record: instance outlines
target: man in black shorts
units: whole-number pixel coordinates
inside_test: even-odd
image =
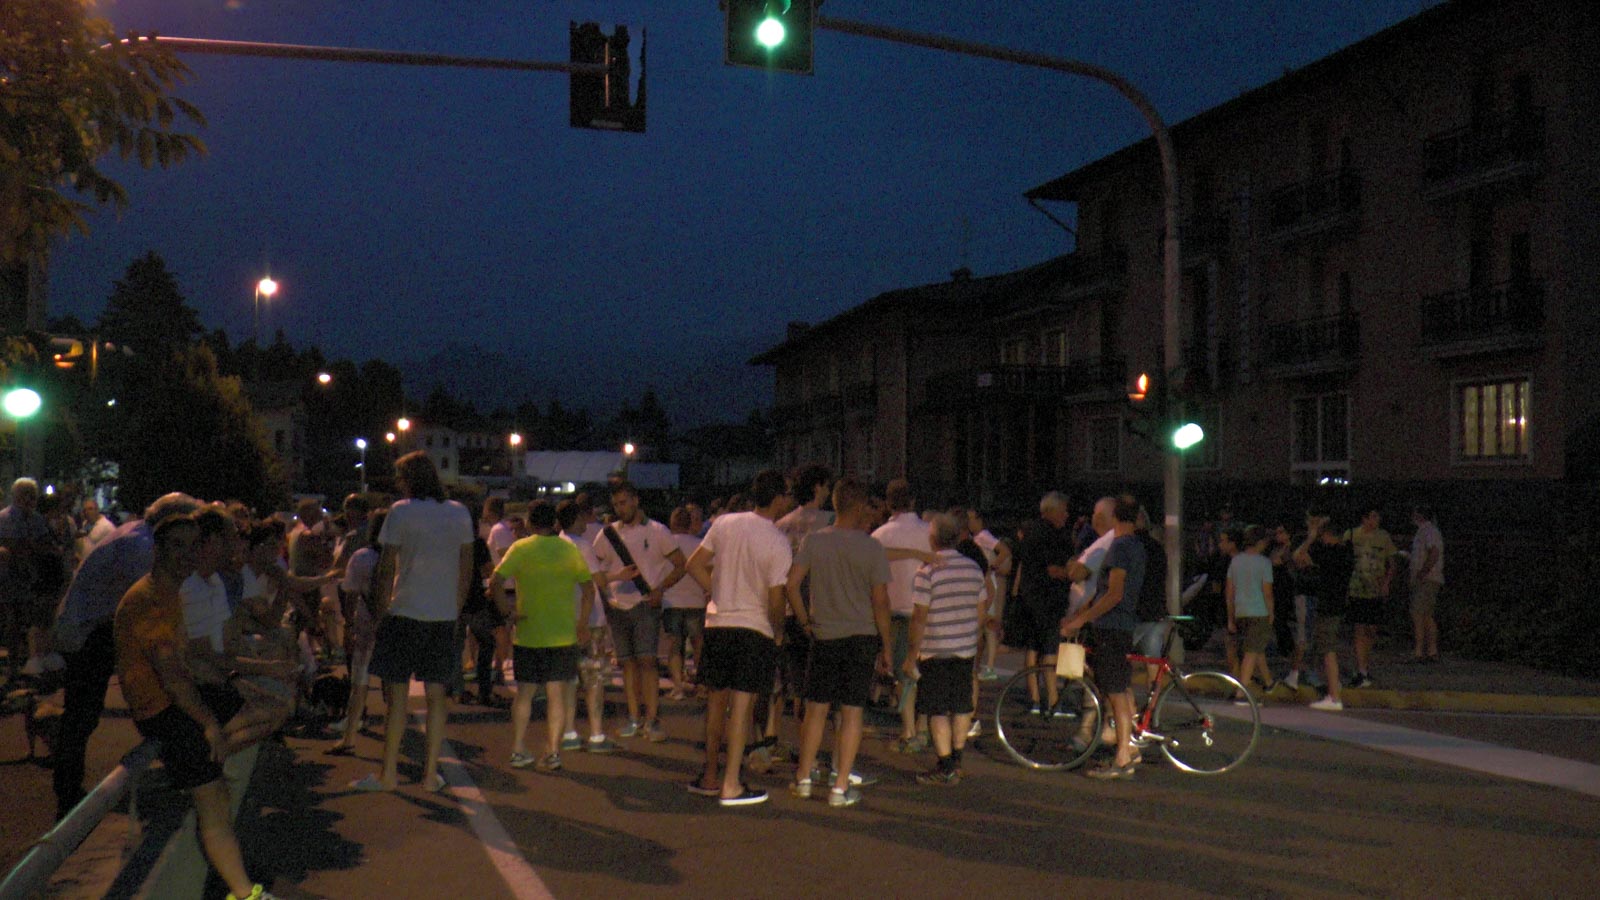
[[[1147,563],[1146,551],[1134,533],[1139,511],[1138,501],[1127,494],[1117,497],[1113,514],[1115,538],[1106,554],[1097,595],[1085,608],[1061,623],[1061,634],[1069,637],[1091,621],[1095,626],[1095,679],[1104,696],[1108,699],[1115,722],[1115,756],[1112,763],[1095,767],[1087,773],[1090,777],[1105,779],[1131,777],[1140,758],[1138,750],[1130,744],[1134,705],[1131,683],[1132,667],[1126,656],[1133,650],[1132,634],[1138,623],[1137,601],[1141,592]]]
[[[750,730],[752,705],[757,693],[771,690],[777,657],[776,632],[783,625],[784,589],[792,558],[788,540],[775,523],[792,505],[785,478],[776,470],[765,470],[755,477],[748,495],[756,507],[755,511],[720,515],[688,562],[689,573],[710,593],[705,626],[702,679],[709,692],[706,715],[705,767],[701,778],[688,784],[691,794],[718,797],[721,806],[732,807],[763,803],[769,798],[765,791],[748,787],[740,780],[744,751]],[[727,763],[719,778],[719,755],[725,735],[727,740]]]
[[[185,660],[186,635],[180,586],[193,570],[200,530],[191,516],[166,517],[155,529],[152,571],[129,588],[119,603],[113,625],[119,682],[140,735],[160,741],[160,757],[174,787],[192,792],[198,832],[205,855],[230,891],[229,897],[258,899],[269,896],[248,878],[230,815],[230,797],[220,764],[243,744],[203,700]]]
[[[961,781],[961,756],[974,708],[973,679],[981,619],[986,613],[984,588],[985,574],[979,565],[956,549],[961,535],[961,521],[947,513],[935,514],[928,528],[936,559],[918,570],[913,581],[914,612],[911,624],[911,651],[904,665],[909,674],[921,674],[916,703],[917,714],[928,716],[937,761],[936,768],[916,776],[919,784],[953,785]]]
[[[888,669],[892,639],[888,587],[891,575],[885,548],[868,534],[872,515],[865,486],[851,478],[844,478],[833,489],[836,523],[804,537],[787,578],[786,592],[795,620],[813,639],[804,695],[806,703],[796,781],[790,792],[801,799],[811,797],[814,768],[832,704],[841,708],[834,758],[836,775],[828,799],[831,806],[849,806],[859,802],[860,792],[850,786],[850,775],[861,741],[865,706],[869,697],[875,665]],[[808,611],[800,590],[809,575],[811,604]]]

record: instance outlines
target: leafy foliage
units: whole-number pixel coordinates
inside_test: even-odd
[[[53,237],[88,230],[83,215],[91,206],[76,195],[121,208],[128,202],[124,189],[100,170],[98,160],[112,151],[145,167],[167,167],[206,150],[198,137],[178,129],[183,122],[205,125],[201,111],[169,92],[191,74],[170,50],[134,32],[119,42],[109,21],[90,15],[94,0],[12,0],[0,4],[0,228],[0,263],[42,255]]]
[[[101,338],[131,349],[140,360],[163,361],[174,352],[190,345],[203,331],[197,313],[189,306],[162,258],[152,251],[129,265],[123,278],[117,281],[98,325]]]

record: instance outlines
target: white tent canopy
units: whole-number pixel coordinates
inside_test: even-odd
[[[605,483],[612,474],[623,470],[625,461],[624,453],[613,451],[531,451],[526,454],[526,470],[528,477],[542,483],[562,485],[566,484]],[[679,486],[679,468],[678,464],[630,462],[626,464],[627,478],[641,489],[671,489]]]

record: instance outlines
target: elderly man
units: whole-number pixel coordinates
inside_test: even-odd
[[[977,564],[957,550],[963,523],[946,512],[933,515],[928,534],[936,560],[918,569],[913,584],[914,611],[910,636],[911,650],[904,665],[908,674],[921,674],[916,704],[917,713],[929,717],[932,740],[937,757],[936,767],[917,776],[919,784],[954,785],[961,779],[961,757],[974,709],[974,666],[982,617],[986,615],[985,574]]]
[[[65,697],[54,756],[53,785],[57,800],[57,818],[64,817],[84,795],[85,752],[90,737],[98,725],[115,662],[112,622],[119,600],[133,584],[151,571],[154,528],[167,517],[192,513],[200,502],[185,494],[170,493],[153,502],[140,519],[122,525],[85,557],[73,578],[55,625],[56,644],[65,657]]]

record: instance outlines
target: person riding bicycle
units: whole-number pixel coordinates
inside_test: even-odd
[[[1118,496],[1113,513],[1115,538],[1107,552],[1097,594],[1084,608],[1062,620],[1060,629],[1063,637],[1072,637],[1086,624],[1095,623],[1095,678],[1110,704],[1116,732],[1114,760],[1090,770],[1087,774],[1095,779],[1131,778],[1140,759],[1139,751],[1130,744],[1134,711],[1131,683],[1132,667],[1127,655],[1133,651],[1133,632],[1138,622],[1136,607],[1141,592],[1147,566],[1147,552],[1134,534],[1140,506],[1131,495]]]

